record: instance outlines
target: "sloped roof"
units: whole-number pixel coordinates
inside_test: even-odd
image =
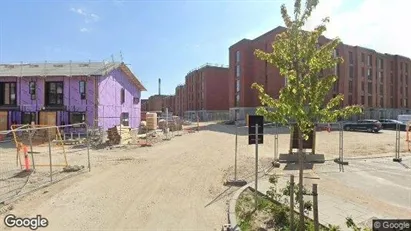
[[[56,76],[102,76],[106,75],[111,71],[119,68],[127,77],[138,89],[142,91],[146,91],[145,87],[142,84],[137,78],[125,64],[121,62],[76,62],[54,63],[46,63],[29,63],[7,64],[0,64],[0,77],[32,77],[39,76],[43,77]]]
[[[119,65],[119,69],[124,72],[127,78],[141,91],[147,91],[146,89],[139,80],[132,72],[124,63],[122,63]]]
[[[43,76],[45,77],[50,76],[74,76],[97,75],[104,75],[108,72],[118,67],[122,63],[116,62],[77,62],[55,63],[48,63],[31,63],[9,64],[0,64],[0,77],[20,77]]]

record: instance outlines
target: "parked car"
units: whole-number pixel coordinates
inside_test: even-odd
[[[359,120],[356,122],[350,122],[346,123],[343,125],[343,129],[347,131],[363,131],[374,132],[378,132],[382,129],[382,125],[378,120],[374,120],[368,119],[370,120]]]
[[[399,130],[402,131],[406,131],[406,124],[400,121],[391,119],[382,119],[378,121],[380,121],[382,125],[382,129],[391,130],[396,130],[397,128],[397,126],[399,126]]]

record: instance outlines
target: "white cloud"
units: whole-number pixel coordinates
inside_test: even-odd
[[[114,0],[112,1],[115,6],[120,7],[124,5],[125,1],[123,0]]]
[[[86,12],[84,9],[80,8],[70,8],[70,12],[71,11],[80,15],[84,17],[84,21],[87,23],[90,23],[99,21],[100,17],[97,14],[91,13]]]
[[[411,31],[407,29],[406,24],[409,20],[408,17],[411,6],[411,1],[407,0],[393,0],[389,1],[385,0],[320,0],[319,5],[314,11],[306,25],[305,29],[309,30],[320,24],[322,19],[326,17],[330,17],[330,21],[327,25],[327,29],[325,36],[332,38],[339,37],[346,44],[356,46],[356,45],[376,50],[377,52],[395,54],[411,57],[411,46],[408,45]],[[280,4],[285,3],[289,14],[293,15],[293,9],[294,0],[279,0],[275,6],[274,10],[276,14],[271,15],[264,21],[268,22],[257,25],[251,30],[247,31],[241,36],[229,39],[227,44],[231,45],[239,41],[239,37],[252,39],[261,35],[271,30],[277,26],[283,25],[282,19],[280,13]],[[271,22],[278,22],[281,24],[274,24]],[[301,2],[305,4],[304,0]]]
[[[89,29],[85,28],[81,28],[80,31],[81,32],[89,32]]]
[[[307,29],[311,29],[320,23],[322,18],[329,16],[331,21],[327,26],[326,36],[332,38],[337,36],[341,38],[344,43],[351,45],[358,45],[376,50],[377,52],[395,54],[411,57],[411,46],[408,45],[410,37],[410,32],[404,27],[408,20],[409,10],[411,7],[411,1],[405,0],[393,0],[389,1],[383,0],[363,0],[354,7],[343,6],[348,10],[342,10],[343,5],[351,2],[346,0],[325,0],[320,2],[319,6],[314,12],[310,20],[307,25]]]

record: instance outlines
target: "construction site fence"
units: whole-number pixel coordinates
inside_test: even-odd
[[[304,151],[309,154],[317,154],[324,155],[324,160],[328,161],[358,159],[377,158],[386,157],[399,158],[411,155],[411,132],[407,132],[404,127],[391,129],[383,129],[378,132],[374,132],[347,130],[346,123],[331,123],[329,124],[317,124],[314,134],[314,142],[304,141]],[[263,154],[276,159],[280,159],[280,155],[293,154],[298,153],[298,141],[297,136],[291,137],[291,130],[292,125],[283,126],[272,124],[266,124],[263,131],[264,135],[263,142],[259,148]],[[248,144],[249,135],[248,130],[248,126],[244,124],[231,125],[223,124],[215,124],[205,127],[204,129],[218,132],[222,132],[237,135],[237,141],[232,140],[227,142],[231,143],[241,154],[247,155],[254,152],[255,147]]]
[[[230,114],[228,110],[226,111],[188,111],[184,113],[184,117],[182,117],[186,120],[196,122],[196,121],[203,122],[222,121],[228,121],[230,118]]]
[[[0,153],[0,202],[5,201],[39,188],[85,171],[90,171],[90,151],[88,126],[84,123],[59,126],[37,125],[12,125],[10,130],[1,132]]]

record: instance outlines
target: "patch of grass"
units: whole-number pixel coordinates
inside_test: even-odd
[[[266,197],[259,195],[258,197],[257,210],[255,210],[255,200],[254,198],[255,194],[249,188],[242,193],[238,199],[236,206],[236,212],[238,224],[242,231],[263,230],[289,230],[290,226],[290,209],[286,206],[279,203],[275,203],[271,200]],[[310,231],[314,231],[314,226],[311,220],[307,219],[306,221],[305,230]],[[298,228],[298,213],[295,212],[294,219],[295,219],[294,223],[296,228]],[[328,228],[320,227],[320,231],[330,230],[334,230]],[[336,231],[339,229],[335,229]]]

